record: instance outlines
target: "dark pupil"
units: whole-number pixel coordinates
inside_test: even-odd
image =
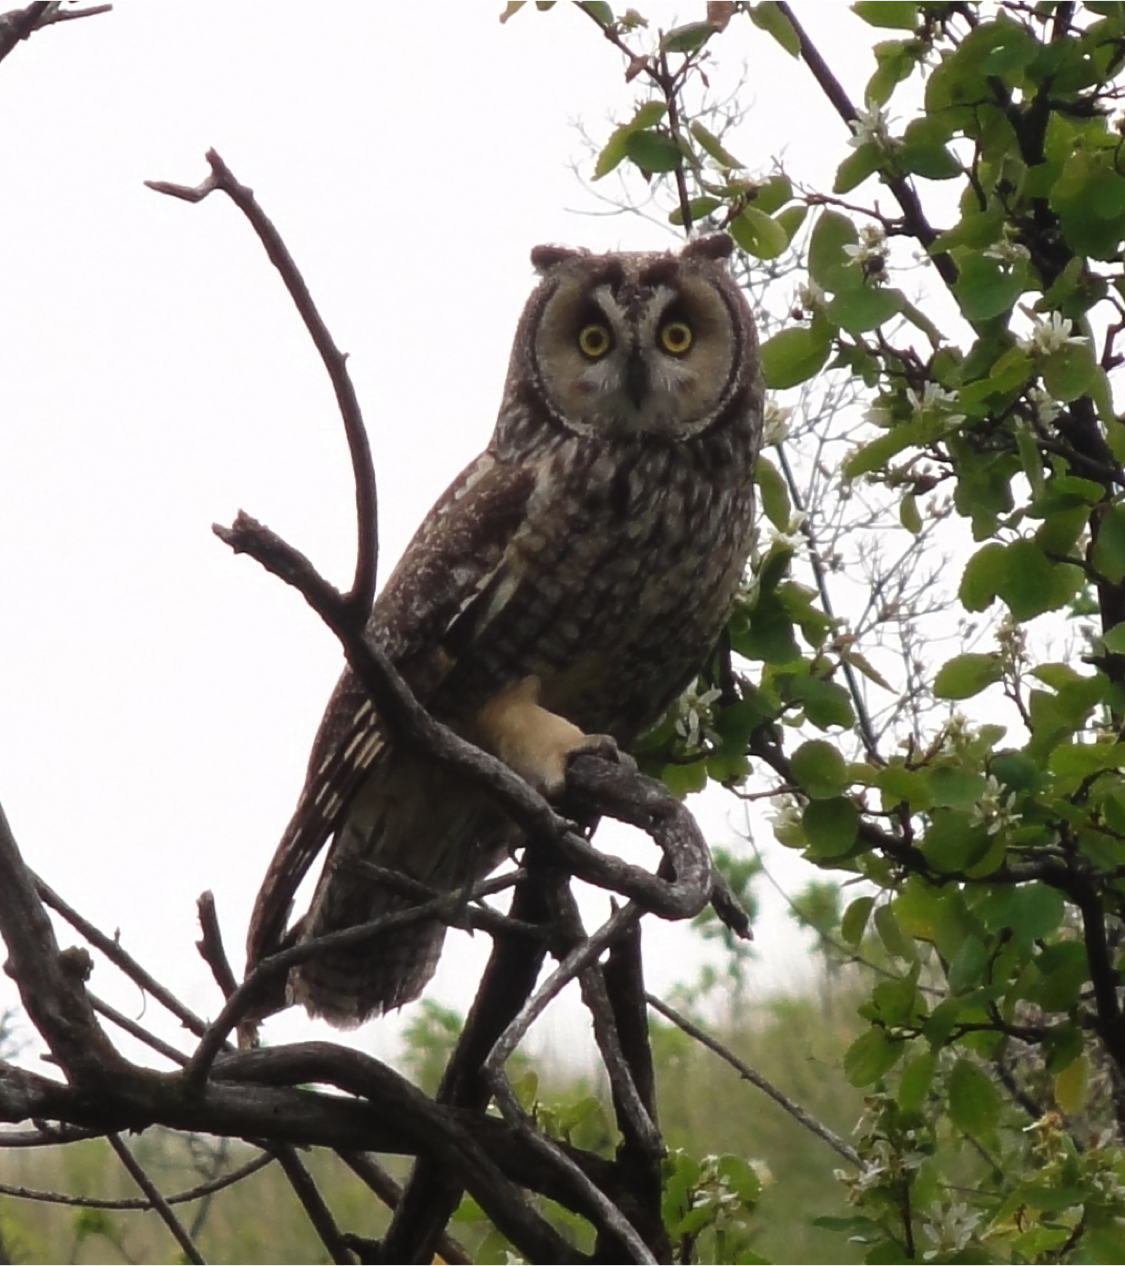
[[[583,350],[592,355],[597,355],[604,352],[608,344],[608,338],[606,332],[601,328],[595,326],[584,329],[581,340]]]
[[[679,323],[675,323],[668,326],[666,332],[666,342],[670,347],[678,349],[684,347],[688,340],[688,333],[686,327]]]

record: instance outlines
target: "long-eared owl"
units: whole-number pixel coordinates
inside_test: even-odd
[[[696,674],[720,637],[753,541],[753,469],[762,430],[762,393],[756,332],[749,305],[727,269],[731,240],[721,235],[692,241],[678,253],[592,253],[549,246],[534,249],[531,260],[541,276],[518,324],[497,424],[487,448],[457,477],[427,516],[374,604],[366,635],[383,647],[431,714],[498,757],[550,796],[562,790],[568,755],[607,734],[625,749],[657,721]],[[482,791],[395,744],[350,669],[336,686],[314,745],[304,791],[265,879],[247,942],[250,966],[281,943],[294,890],[322,845],[334,838],[310,908],[295,933],[302,940],[358,924],[411,903],[362,871],[362,861],[393,869],[439,891],[455,891],[487,874],[520,839],[517,829]],[[287,997],[339,1025],[351,1025],[416,998],[434,972],[446,929],[422,922],[313,959],[291,972]]]

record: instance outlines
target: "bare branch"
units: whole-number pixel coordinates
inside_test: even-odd
[[[101,14],[112,10],[112,4],[98,4],[80,9],[63,9],[58,0],[40,0],[22,9],[11,10],[0,15],[0,62],[9,55],[19,43],[35,32],[53,24]]]
[[[122,1067],[124,1063],[108,1041],[98,1023],[83,984],[91,966],[87,952],[73,949],[61,953],[49,919],[37,893],[32,875],[25,866],[4,813],[0,805],[0,931],[10,955],[4,968],[17,984],[25,1010],[68,1077],[75,1082],[99,1081],[108,1069]]]
[[[646,994],[649,1004],[658,1012],[709,1049],[713,1051],[739,1072],[742,1077],[763,1091],[804,1127],[816,1135],[852,1164],[862,1169],[862,1162],[857,1152],[836,1134],[776,1088],[763,1076],[741,1060],[724,1045],[686,1017],[652,994]]]
[[[148,1198],[109,1199],[89,1196],[76,1196],[58,1192],[33,1189],[15,1185],[0,1184],[0,1195],[37,1202],[120,1211],[147,1211],[155,1208]],[[163,1197],[168,1205],[194,1202],[234,1185],[275,1162],[274,1157],[265,1152],[225,1175],[200,1184],[195,1187]],[[83,1133],[82,1138],[101,1137]],[[55,1139],[56,1144],[63,1140]]]
[[[204,1266],[205,1260],[170,1206],[121,1139],[118,1134],[112,1133],[107,1136],[110,1145],[118,1156],[122,1164],[147,1197],[153,1208],[164,1222],[189,1261]]]
[[[207,1029],[207,1023],[183,1004],[147,971],[123,948],[118,940],[105,934],[68,904],[43,881],[36,877],[35,882],[37,891],[43,902],[85,937],[88,942],[100,951],[130,979],[159,1002],[191,1032],[200,1037]]]
[[[229,998],[237,987],[237,982],[225,951],[219,926],[213,893],[209,889],[198,897],[197,906],[202,935],[197,947],[201,955],[210,968],[217,985],[225,998]]]
[[[291,1147],[286,1146],[278,1149],[276,1154],[278,1161],[318,1235],[331,1255],[334,1262],[351,1266],[353,1258],[333,1217],[310,1174]]]
[[[276,228],[258,204],[251,189],[240,183],[213,148],[206,155],[212,174],[196,188],[157,181],[144,182],[155,191],[196,203],[217,189],[227,194],[247,218],[284,282],[329,374],[344,424],[354,475],[358,538],[355,574],[350,592],[342,596],[332,590],[346,620],[357,630],[361,630],[370,612],[374,596],[378,555],[377,494],[373,461],[358,399],[346,367],[347,356],[338,349],[311,297],[308,287]]]

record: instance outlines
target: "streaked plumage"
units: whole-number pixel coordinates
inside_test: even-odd
[[[563,750],[582,738],[534,709],[533,702],[587,735],[611,735],[624,749],[656,721],[695,675],[717,640],[744,570],[752,539],[753,466],[760,440],[762,399],[754,323],[745,299],[727,272],[728,238],[695,241],[678,254],[616,253],[602,256],[542,246],[532,256],[542,277],[519,322],[496,429],[486,450],[462,472],[430,512],[376,602],[368,627],[432,714],[503,758],[550,793],[562,780]],[[327,838],[335,837],[300,936],[312,936],[366,921],[409,903],[356,871],[356,859],[394,868],[436,889],[453,890],[487,873],[518,840],[518,833],[481,792],[393,745],[349,670],[332,696],[312,753],[306,787],[264,882],[247,943],[250,963],[277,947],[296,885]],[[337,1024],[352,1024],[416,998],[434,972],[445,929],[426,923],[312,961],[292,974],[289,997]],[[552,740],[550,758],[536,750],[540,737]]]

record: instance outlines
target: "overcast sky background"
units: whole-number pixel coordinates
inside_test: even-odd
[[[243,508],[276,529],[340,584],[353,569],[354,507],[347,452],[327,378],[271,265],[233,204],[217,195],[194,207],[145,190],[146,177],[194,184],[206,176],[205,150],[214,145],[278,224],[350,366],[372,439],[379,482],[382,580],[434,499],[490,436],[517,316],[534,281],[527,254],[540,241],[629,250],[676,244],[669,231],[631,216],[610,216],[575,176],[593,167],[575,123],[602,140],[642,94],[623,80],[621,57],[570,3],[498,23],[501,3],[307,6],[120,0],[113,13],[40,31],[0,65],[0,220],[5,235],[0,290],[0,797],[28,863],[198,1011],[213,1016],[221,999],[194,947],[196,895],[212,888],[230,951],[239,966],[248,909],[302,784],[309,744],[342,662],[336,643],[295,592],[222,545],[209,530]],[[825,188],[847,133],[804,70],[744,18],[717,46],[716,88],[746,72],[751,113],[732,147],[754,170],[784,152],[790,173]],[[861,99],[875,33],[841,5],[797,2],[797,8],[847,88]],[[806,950],[777,899],[759,924],[755,989],[764,993],[799,979]],[[650,918],[647,969],[656,991],[693,977],[701,960],[697,937]],[[455,933],[428,996],[465,1009],[489,943]],[[737,802],[715,795],[693,801],[713,843],[732,843],[742,820]],[[134,1016],[144,1010],[139,991],[99,961],[91,986]],[[577,1007],[567,1004],[538,1030],[538,1042],[578,1049]],[[352,1039],[381,1056],[392,1056],[400,1019],[369,1024]],[[269,1038],[333,1034],[291,1012],[270,1024]],[[808,877],[759,830],[757,837],[787,884]],[[676,22],[672,5],[641,5],[656,26]],[[151,1002],[144,1019],[172,1032]]]

